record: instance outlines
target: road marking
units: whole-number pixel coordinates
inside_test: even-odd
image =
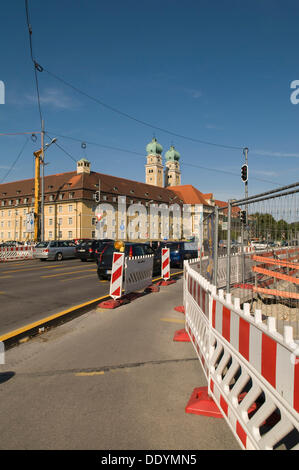
[[[54,265],[50,266],[42,266],[30,268],[20,269],[14,270],[4,271],[4,273],[9,273],[22,272],[35,270],[42,269],[49,269],[57,267],[61,268],[66,267],[63,265]]]
[[[0,279],[11,278],[13,277],[11,276],[0,276]]]
[[[166,318],[162,318],[159,320],[166,322],[177,323],[184,324],[185,322],[186,321],[182,319]]]
[[[1,336],[0,337],[0,341],[4,341],[13,337],[21,334],[27,331],[37,327],[43,324],[56,319],[73,312],[80,308],[86,307],[91,304],[110,297],[107,293],[106,295],[100,297],[83,303],[70,308],[52,315],[18,329],[7,333]]]
[[[75,373],[75,376],[85,377],[87,376],[91,376],[104,375],[104,371],[95,371],[93,372],[85,372]]]
[[[61,282],[66,282],[74,280],[79,279],[85,278],[92,277],[96,279],[94,275],[95,274],[90,274],[92,275],[87,275],[75,277],[73,277],[69,279],[63,279],[59,281]]]
[[[62,276],[66,275],[79,273],[84,272],[89,272],[93,271],[94,272],[98,270],[96,269],[89,269],[85,270],[73,271],[69,272],[61,273],[50,275],[44,275],[39,277],[44,278],[48,278]]]

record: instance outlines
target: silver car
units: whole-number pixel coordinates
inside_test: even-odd
[[[75,258],[75,251],[76,247],[75,243],[71,241],[66,241],[60,240],[58,241],[47,241],[38,243],[33,249],[33,258],[40,259],[41,261],[48,260],[55,260],[60,261],[67,258]]]

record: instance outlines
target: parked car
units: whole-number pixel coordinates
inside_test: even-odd
[[[108,242],[113,242],[113,240],[109,239],[103,239],[99,240],[90,240],[82,242],[81,244],[76,246],[76,257],[80,259],[83,263],[89,260],[93,260],[91,261],[97,260],[97,256],[101,251],[104,244]]]
[[[162,242],[158,250],[161,254],[161,247],[165,247],[170,249],[170,266],[175,267],[183,268],[183,263],[185,259],[198,258],[198,246],[197,242],[187,242],[181,241],[179,242]]]
[[[153,250],[148,244],[142,243],[124,242],[125,248],[125,256],[129,256],[131,257],[135,256],[154,255],[153,268],[153,275],[157,275],[161,273],[161,255]],[[116,252],[113,242],[104,243],[102,251],[99,254],[97,263],[98,267],[97,272],[99,279],[111,278],[112,263],[114,250]]]
[[[83,239],[84,238],[78,239],[79,238],[71,240],[77,245],[79,245],[85,242],[92,241],[94,240],[92,239],[87,238]]]
[[[40,259],[41,261],[48,260],[55,260],[60,261],[67,258],[75,258],[75,252],[76,246],[74,242],[66,240],[67,241],[60,240],[58,241],[46,241],[38,243],[33,249],[33,258]]]

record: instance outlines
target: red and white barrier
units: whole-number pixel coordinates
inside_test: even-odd
[[[161,277],[165,280],[169,280],[170,278],[170,249],[168,248],[162,248],[162,254],[161,273]]]
[[[31,246],[21,246],[17,247],[13,246],[15,247],[1,247],[0,250],[0,262],[4,262],[17,260],[24,259],[32,259],[33,257],[33,247]]]
[[[216,292],[216,288],[192,268],[192,264],[185,262],[185,275],[184,298],[186,328],[197,354],[208,382],[208,393],[213,399],[243,449],[265,450],[281,447],[299,450],[299,346],[293,339],[293,328],[286,325],[283,336],[277,332],[274,318],[269,317],[266,325],[262,321],[261,311],[257,310],[251,316],[249,304],[245,304],[244,309],[240,309],[240,301],[237,297],[233,302],[230,294],[225,295],[223,291]]]
[[[123,253],[114,252],[113,255],[112,270],[111,274],[110,287],[110,295],[113,299],[117,299],[121,297],[122,296],[123,274],[124,270],[124,266],[125,254]]]

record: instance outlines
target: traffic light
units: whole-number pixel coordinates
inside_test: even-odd
[[[100,202],[100,191],[96,191],[95,194],[95,200],[97,203]]]
[[[247,182],[248,180],[248,166],[249,165],[245,164],[241,167],[241,177],[242,181]]]
[[[242,222],[245,226],[247,222],[247,214],[246,210],[242,210],[241,212],[240,210],[240,216],[241,224]]]

